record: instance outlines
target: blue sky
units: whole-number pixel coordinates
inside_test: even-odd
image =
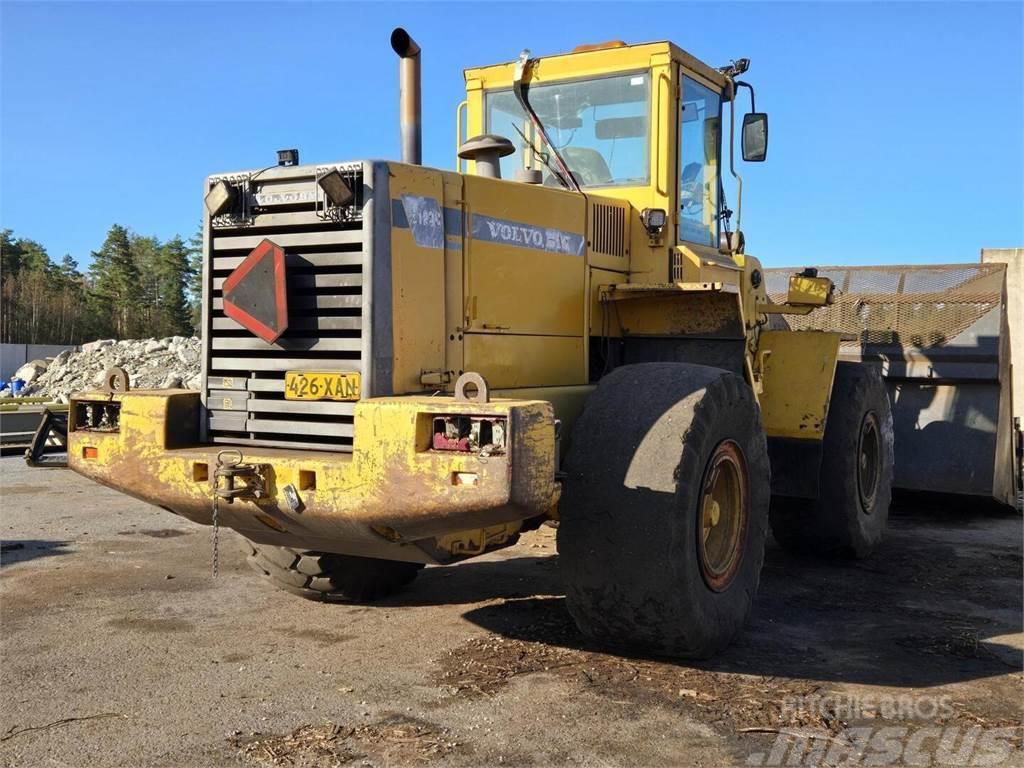
[[[1024,21],[1021,3],[743,3],[739,4],[507,3],[437,4],[243,3],[83,3],[3,2],[0,6],[0,118],[0,225],[42,242],[55,259],[68,252],[84,265],[113,222],[162,238],[193,232],[201,215],[201,181],[207,173],[269,165],[277,148],[295,146],[307,162],[398,156],[397,63],[387,41],[392,27],[403,24],[424,48],[424,163],[453,168],[454,110],[463,93],[463,67],[515,59],[524,46],[538,56],[613,37],[638,42],[668,38],[714,66],[740,56],[751,57],[759,108],[771,115],[769,162],[745,167],[744,226],[749,251],[770,265],[960,262],[977,260],[980,246],[1024,246]]]

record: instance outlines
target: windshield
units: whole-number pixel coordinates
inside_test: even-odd
[[[529,101],[564,160],[582,187],[593,187],[646,184],[649,179],[649,76],[644,72],[583,81],[565,82],[530,86],[527,91]],[[545,185],[562,186],[545,162],[555,165],[549,149],[534,132],[512,90],[486,93],[487,132],[501,135],[510,139],[516,147],[516,153],[501,159],[502,177],[512,179],[519,168],[542,170]]]

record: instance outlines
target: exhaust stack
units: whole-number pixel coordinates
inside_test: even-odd
[[[420,47],[402,27],[393,29],[390,40],[392,48],[400,58],[400,108],[401,158],[402,162],[419,165],[422,161],[421,104]]]

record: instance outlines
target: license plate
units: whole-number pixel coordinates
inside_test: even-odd
[[[356,373],[300,372],[289,371],[285,377],[285,400],[321,400],[354,401],[360,399],[360,375]]]

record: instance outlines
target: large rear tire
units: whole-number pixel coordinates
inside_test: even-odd
[[[311,599],[344,602],[371,602],[391,595],[413,580],[423,566],[422,564],[302,550],[256,543],[243,539],[244,550],[248,553],[247,562],[252,569],[271,580],[275,586]]]
[[[653,363],[620,367],[602,379],[575,425],[560,511],[558,545],[569,610],[583,634],[602,644],[660,655],[695,658],[708,657],[731,643],[746,621],[758,584],[763,561],[770,491],[769,462],[760,412],[745,381],[721,369],[677,363]]]
[[[893,418],[884,380],[876,368],[858,363],[840,361],[837,368],[827,419],[819,478],[819,496],[815,501],[780,497],[772,499],[770,517],[773,534],[783,548],[796,553],[861,558],[869,556],[881,542],[887,522],[893,478]]]

